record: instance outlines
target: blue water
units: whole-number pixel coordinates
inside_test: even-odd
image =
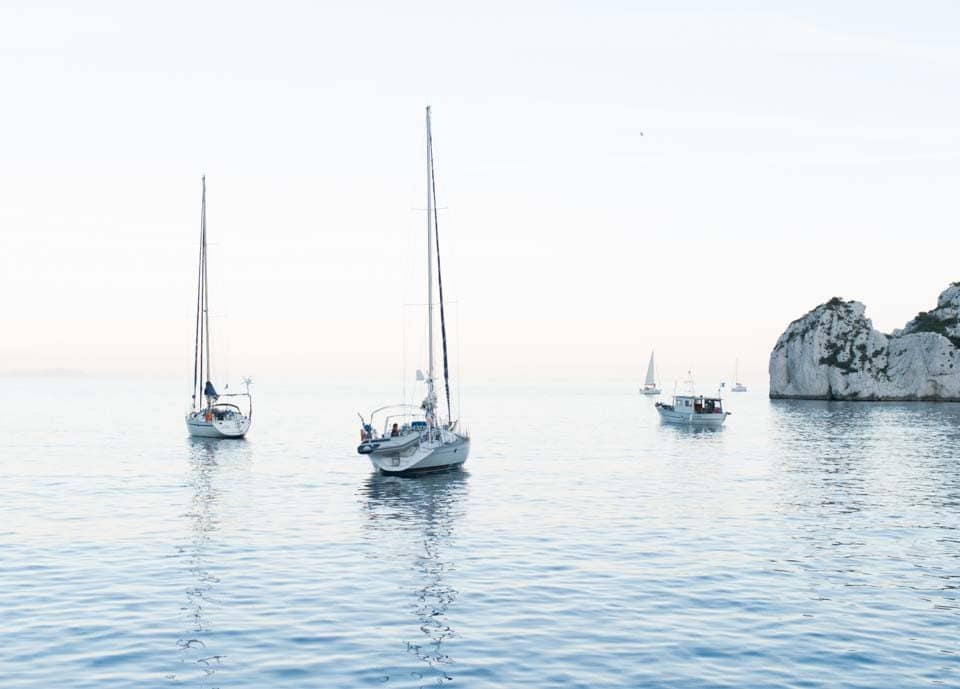
[[[769,402],[759,391],[729,397],[733,414],[723,431],[696,433],[659,425],[652,404],[631,386],[478,387],[464,390],[465,415],[475,442],[465,471],[411,479],[375,476],[354,450],[359,434],[355,414],[391,398],[392,389],[257,386],[254,426],[247,441],[189,441],[182,422],[183,385],[152,381],[5,380],[0,417],[0,688],[70,687],[433,687],[881,687],[960,686],[960,405]]]

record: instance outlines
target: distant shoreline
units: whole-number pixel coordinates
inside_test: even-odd
[[[0,378],[86,378],[89,376],[84,372],[79,370],[54,368],[52,369],[42,369],[24,370],[0,371]]]

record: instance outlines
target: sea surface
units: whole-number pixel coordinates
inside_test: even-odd
[[[162,687],[254,688],[317,687],[887,687],[960,686],[960,404],[770,402],[762,390],[727,395],[732,415],[721,432],[697,432],[660,425],[651,400],[638,396],[635,385],[477,386],[463,389],[464,416],[474,441],[465,470],[416,478],[378,477],[355,451],[359,436],[357,413],[394,400],[395,390],[345,386],[294,387],[257,381],[253,429],[245,441],[190,441],[183,426],[183,384],[152,381],[7,379],[0,397],[0,687],[7,689]]]

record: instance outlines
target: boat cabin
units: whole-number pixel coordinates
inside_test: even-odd
[[[239,417],[243,415],[241,409],[236,405],[228,403],[218,403],[211,406],[209,410],[216,419],[220,420]]]
[[[695,414],[723,414],[722,399],[699,396],[675,396],[673,405],[661,405],[667,408],[680,412],[691,412]]]
[[[193,416],[198,417],[202,417],[206,422],[211,422],[215,419],[219,421],[242,418],[243,414],[242,410],[236,404],[217,402],[203,409],[193,412]]]

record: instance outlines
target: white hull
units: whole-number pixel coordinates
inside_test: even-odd
[[[641,388],[641,394],[646,395],[657,395],[661,394],[661,390],[657,388]]]
[[[454,435],[452,439],[446,442],[436,441],[428,443],[419,443],[399,453],[382,453],[376,452],[368,455],[373,467],[385,473],[398,473],[437,470],[462,465],[468,458],[470,446],[470,439],[463,436]]]
[[[250,428],[251,420],[248,416],[237,420],[230,419],[206,421],[202,414],[190,414],[185,419],[188,431],[192,437],[219,438],[242,438]]]
[[[731,388],[732,393],[733,392],[746,392],[748,388],[738,383]]]
[[[729,413],[696,413],[691,411],[673,410],[658,406],[657,409],[663,422],[678,425],[685,425],[693,427],[721,427]]]

